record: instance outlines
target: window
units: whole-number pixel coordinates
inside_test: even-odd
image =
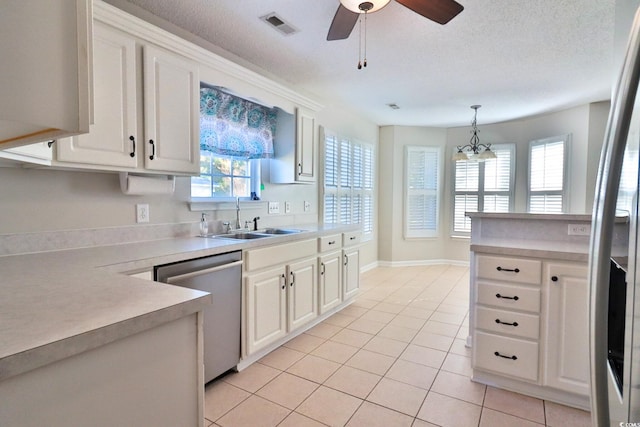
[[[323,141],[324,145],[323,204],[322,210],[324,223],[335,224],[362,224],[364,241],[373,237],[374,218],[374,149],[372,145],[353,141],[339,136],[323,128],[324,136]]]
[[[465,212],[508,212],[513,210],[514,202],[514,178],[515,144],[492,144],[491,149],[496,154],[496,158],[481,162],[467,161],[455,161],[454,176],[453,234],[470,233],[471,229],[471,219],[465,216]]]
[[[405,150],[405,179],[404,238],[434,237],[438,235],[440,194],[440,187],[441,149],[437,147],[407,146]]]
[[[195,198],[224,198],[249,197],[252,191],[257,193],[257,180],[253,180],[253,177],[259,177],[259,160],[252,160],[234,157],[224,156],[219,156],[209,151],[201,150],[200,157],[200,176],[191,178],[191,196]]]
[[[528,211],[534,213],[558,213],[565,212],[567,208],[567,154],[570,135],[564,135],[529,142],[529,186]]]

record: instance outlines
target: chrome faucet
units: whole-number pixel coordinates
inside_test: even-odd
[[[237,197],[236,202],[236,220],[235,229],[237,230],[241,229],[240,218],[240,199],[241,198]]]

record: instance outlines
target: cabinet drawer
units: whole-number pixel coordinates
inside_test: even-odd
[[[493,309],[482,307],[476,307],[476,328],[485,330],[501,334],[507,334],[537,340],[539,336],[539,316],[537,315],[520,313],[511,311]]]
[[[317,252],[317,243],[316,239],[307,240],[276,245],[245,251],[244,258],[245,271],[251,271],[270,266],[277,265],[282,265],[294,260],[315,255]]]
[[[324,236],[318,238],[318,252],[326,252],[326,251],[338,249],[342,247],[342,237],[339,233],[334,235]]]
[[[492,371],[503,375],[507,375],[533,381],[537,381],[538,377],[538,343],[512,338],[479,332],[476,332],[474,337],[473,354],[473,368]]]
[[[361,231],[353,231],[351,232],[347,232],[343,233],[343,247],[347,247],[356,245],[360,243],[362,235]]]
[[[537,260],[517,258],[478,255],[476,258],[476,276],[480,278],[502,280],[514,283],[541,284],[541,261]]]
[[[480,304],[489,305],[502,308],[520,310],[538,313],[540,312],[540,303],[541,297],[539,288],[528,287],[513,285],[493,283],[477,282],[477,302]]]

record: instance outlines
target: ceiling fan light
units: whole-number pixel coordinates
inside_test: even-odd
[[[353,12],[358,13],[364,13],[364,11],[359,8],[360,4],[368,1],[356,0],[340,0],[340,2],[344,7]],[[368,3],[372,3],[374,5],[366,12],[369,13],[375,12],[386,6],[391,0],[369,0]]]

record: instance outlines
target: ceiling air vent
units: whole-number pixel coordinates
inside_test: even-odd
[[[263,16],[260,19],[281,33],[285,35],[290,35],[298,32],[298,30],[290,24],[286,22],[274,12],[273,12]]]

